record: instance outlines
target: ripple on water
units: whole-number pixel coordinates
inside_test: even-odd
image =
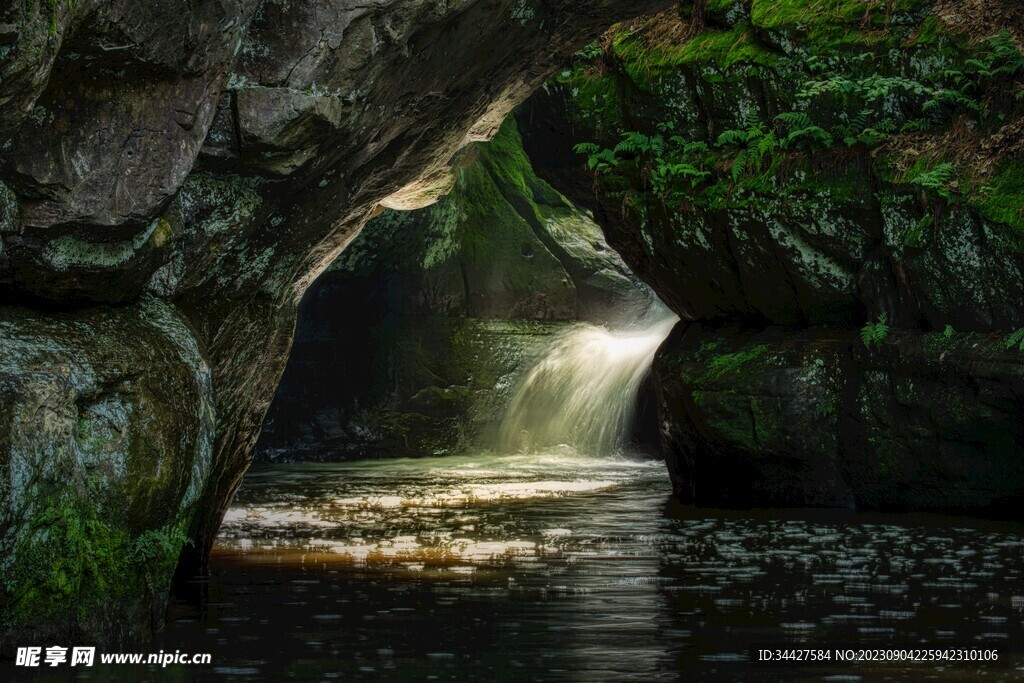
[[[306,678],[512,680],[677,680],[685,669],[693,680],[873,680],[871,670],[828,666],[800,671],[752,665],[750,649],[765,642],[882,645],[889,643],[995,644],[1000,648],[1007,677],[1024,664],[1018,651],[1024,641],[1024,534],[1019,526],[969,520],[794,511],[724,512],[683,507],[670,502],[663,464],[622,458],[586,458],[562,451],[546,456],[477,456],[254,468],[227,514],[208,580],[199,583],[206,602],[177,601],[161,642],[165,648],[209,652],[211,638],[222,639],[214,654],[217,675],[280,681],[296,669]],[[921,668],[887,668],[895,679],[914,680]]]

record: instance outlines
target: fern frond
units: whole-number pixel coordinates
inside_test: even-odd
[[[948,201],[952,199],[952,193],[949,185],[953,178],[955,169],[951,163],[943,163],[938,165],[929,171],[920,173],[911,179],[910,182],[926,190],[932,191],[944,198]]]
[[[872,346],[879,348],[887,337],[890,329],[885,315],[881,314],[877,318],[875,322],[869,322],[861,329],[860,336],[863,343],[869,350]]]
[[[756,150],[760,158],[774,151],[778,146],[778,140],[774,132],[770,132],[756,141]]]
[[[716,145],[720,147],[727,146],[744,145],[747,141],[747,132],[743,130],[728,130],[719,135],[716,141]]]
[[[808,114],[804,112],[788,112],[780,114],[775,118],[791,128],[806,128],[814,125]]]
[[[860,331],[860,337],[865,347],[870,348],[874,339],[873,324],[868,322]]]
[[[746,169],[748,157],[748,152],[744,149],[739,152],[733,161],[731,172],[732,178],[734,182],[737,182],[744,173]]]
[[[1016,346],[1019,350],[1024,351],[1024,328],[1019,328],[1008,336],[1006,342],[1006,348],[1011,349]]]

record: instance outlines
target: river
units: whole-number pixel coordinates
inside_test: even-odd
[[[1024,530],[1018,525],[936,516],[871,515],[819,510],[717,511],[674,504],[662,463],[624,457],[589,458],[563,453],[510,456],[491,455],[254,467],[227,517],[208,577],[196,578],[194,595],[178,596],[161,643],[163,649],[213,653],[212,673],[223,678],[342,680],[668,680],[820,681],[1021,680],[1024,676]],[[997,649],[1001,658],[994,664],[963,666],[926,664],[872,665],[832,662],[823,666],[782,667],[754,662],[759,646],[771,643],[795,648],[843,645],[858,648],[900,645]]]

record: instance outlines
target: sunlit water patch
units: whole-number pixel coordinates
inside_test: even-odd
[[[191,584],[196,594],[178,596],[158,648],[214,652],[215,666],[200,678],[355,680],[519,680],[922,681],[1022,680],[1024,667],[1024,533],[1020,526],[967,519],[811,511],[719,512],[680,506],[670,500],[663,464],[622,458],[582,458],[563,453],[550,456],[489,456],[259,467],[251,472],[230,511],[208,576]],[[769,667],[752,662],[756,646],[766,642],[811,648],[824,643],[871,647],[906,644],[999,648],[1000,663],[970,668],[932,665]]]
[[[248,475],[247,485],[225,517],[217,552],[223,555],[242,553],[251,561],[318,563],[325,565],[393,565],[397,568],[458,567],[465,571],[504,565],[512,557],[538,557],[555,547],[547,541],[572,532],[566,529],[540,530],[542,538],[510,536],[507,523],[497,524],[488,512],[503,504],[544,502],[588,494],[647,481],[664,481],[663,464],[621,457],[590,459],[564,454],[498,456],[491,455],[361,462],[335,465],[300,465],[257,468]]]

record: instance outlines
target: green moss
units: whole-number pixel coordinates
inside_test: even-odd
[[[824,23],[851,23],[864,16],[865,6],[860,0],[753,0],[751,7],[751,19],[759,27],[775,29],[791,27],[803,27]]]
[[[918,248],[921,244],[922,236],[925,231],[931,229],[934,225],[934,214],[928,214],[909,229],[904,237],[904,246],[911,248]]]
[[[751,15],[754,24],[760,27],[772,29],[796,28],[801,29],[823,25],[850,24],[862,22],[867,15],[868,5],[861,0],[752,0]],[[915,11],[931,4],[931,0],[892,0],[889,5],[890,13]],[[886,8],[884,3],[875,3],[870,14],[873,25],[884,26],[886,18]]]
[[[507,198],[514,192],[530,199],[533,203],[562,208],[571,208],[569,202],[550,186],[537,177],[523,147],[523,143],[514,119],[509,117],[492,140],[479,148],[483,159],[496,184]]]
[[[727,11],[731,8],[737,5],[742,5],[742,0],[708,0],[706,7],[706,11],[709,12],[723,13]]]
[[[1003,163],[995,175],[972,196],[971,203],[978,208],[981,214],[989,220],[1011,226],[1019,233],[1024,233],[1024,160],[1011,160]]]
[[[569,89],[574,117],[583,122],[590,123],[596,130],[609,129],[617,129],[622,120],[622,102],[617,81],[613,76],[589,71],[586,65],[578,63],[569,71],[564,72],[555,80]]]
[[[77,0],[45,0],[49,9],[49,32],[50,36],[56,36],[58,27],[58,10],[63,6],[67,12],[72,10],[77,2]]]
[[[727,69],[738,63],[772,66],[778,62],[779,56],[763,47],[756,40],[749,24],[741,23],[728,32],[705,31],[689,41],[672,48],[663,48],[653,62],[659,66],[678,65],[692,63],[714,63],[723,69]]]
[[[716,356],[709,362],[705,380],[714,380],[729,374],[733,374],[740,370],[744,365],[764,355],[769,349],[768,345],[758,345],[747,349],[732,353],[723,354]]]
[[[151,241],[157,248],[164,246],[167,242],[174,234],[174,229],[170,222],[165,218],[161,218],[157,220],[155,228],[150,236]]]
[[[151,238],[158,225],[158,221],[154,221],[148,228],[139,232],[133,237],[124,240],[111,242],[97,242],[81,239],[73,235],[63,235],[54,239],[45,247],[44,256],[55,269],[64,270],[82,267],[91,268],[110,268],[125,264],[137,255]]]
[[[703,341],[696,354],[697,358],[702,360],[707,358],[717,351],[721,347],[722,343],[719,341]]]
[[[33,519],[28,522],[20,544],[14,551],[10,571],[6,572],[3,582],[3,597],[0,606],[5,624],[15,625],[24,619],[36,619],[62,614],[81,619],[101,612],[112,605],[127,607],[126,602],[135,601],[165,589],[168,585],[184,542],[188,516],[164,528],[146,531],[133,538],[125,528],[104,518],[80,498],[45,504]]]
[[[943,23],[934,15],[928,15],[919,26],[913,41],[914,45],[936,45],[948,37],[949,35]]]

